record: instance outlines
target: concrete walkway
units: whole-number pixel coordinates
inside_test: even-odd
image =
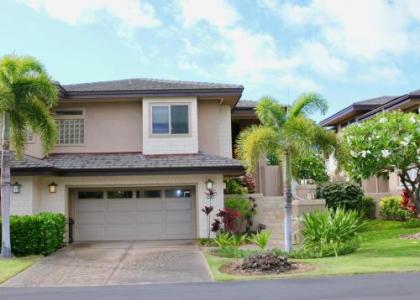
[[[73,244],[60,250],[3,284],[4,287],[53,287],[76,286],[95,286],[154,283],[197,282],[211,281],[205,260],[198,246],[191,241],[157,241],[155,242],[102,242]]]

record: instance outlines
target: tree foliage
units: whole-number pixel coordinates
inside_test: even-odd
[[[0,61],[0,114],[7,114],[11,145],[17,156],[20,157],[23,155],[26,130],[30,130],[34,133],[39,135],[42,142],[43,148],[45,154],[49,152],[55,144],[57,136],[57,132],[56,123],[50,113],[50,108],[56,105],[58,98],[58,93],[55,83],[48,75],[42,64],[34,58],[27,56],[20,57],[13,55],[6,55]]]
[[[374,175],[380,175],[385,176],[391,172],[397,172],[403,184],[419,208],[420,202],[419,191],[420,177],[420,115],[413,113],[405,113],[398,111],[393,112],[386,112],[379,114],[373,118],[363,122],[355,124],[345,128],[343,138],[343,154],[341,163],[347,173],[352,177],[356,179],[366,179]]]

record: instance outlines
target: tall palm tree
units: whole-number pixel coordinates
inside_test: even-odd
[[[58,92],[55,83],[48,75],[46,71],[39,61],[31,57],[25,56],[21,57],[13,55],[7,55],[0,59],[0,115],[2,120],[1,181],[2,245],[1,250],[1,257],[11,257],[10,228],[9,216],[10,212],[10,165],[11,155],[10,148],[12,149],[16,158],[20,160],[23,156],[25,138],[27,129],[36,134],[40,137],[43,147],[44,153],[47,154],[55,144],[57,136],[57,131],[56,124],[53,117],[50,113],[50,109],[55,106],[58,100]]]
[[[316,93],[307,93],[300,96],[288,107],[279,104],[274,98],[268,97],[263,97],[256,106],[256,114],[261,124],[252,126],[241,132],[237,141],[237,152],[239,157],[244,163],[249,173],[255,171],[259,158],[264,154],[272,156],[276,156],[283,161],[285,176],[285,190],[286,200],[284,209],[285,213],[284,228],[285,250],[289,252],[292,246],[292,192],[291,185],[292,177],[291,166],[292,160],[303,155],[309,151],[319,150],[326,154],[331,152],[335,149],[336,143],[335,134],[326,130],[319,126],[312,120],[308,118],[308,115],[315,112],[325,113],[327,109],[327,105],[326,100]]]

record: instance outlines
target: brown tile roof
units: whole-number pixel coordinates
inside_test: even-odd
[[[211,171],[223,173],[227,171],[233,171],[242,173],[243,167],[240,161],[233,159],[216,156],[202,153],[192,154],[166,155],[144,155],[140,153],[84,153],[80,154],[53,154],[41,160],[29,156],[25,156],[24,160],[13,160],[12,165],[12,172],[35,172],[40,169],[47,170],[61,174],[65,174],[75,172],[110,172],[114,171],[136,173],[145,173],[150,172],[154,173],[175,171],[180,172],[185,171],[184,173],[199,171]]]

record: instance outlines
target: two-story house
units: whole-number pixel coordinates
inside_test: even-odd
[[[239,175],[243,173],[243,167],[239,161],[232,159],[232,109],[240,99],[243,89],[241,85],[139,79],[77,84],[59,86],[60,100],[53,112],[58,124],[59,134],[56,146],[48,156],[43,156],[40,142],[37,136],[28,133],[24,160],[12,162],[12,183],[21,187],[12,193],[11,214],[31,214],[43,211],[61,212],[74,221],[70,235],[75,241],[114,240],[191,239],[207,236],[206,215],[200,211],[206,205],[210,204],[206,194],[206,187],[211,183],[217,193],[211,204],[217,212],[223,205],[223,180],[225,176]]]
[[[385,111],[400,110],[404,112],[409,112],[420,113],[420,90],[416,90],[400,96],[383,96],[356,102],[332,115],[320,122],[320,125],[326,127],[330,128],[340,134],[346,126],[365,120],[372,117],[378,113]],[[377,199],[388,194],[400,194],[403,187],[396,173],[393,173],[387,178],[373,176],[368,180],[363,180],[362,185],[365,192]]]

